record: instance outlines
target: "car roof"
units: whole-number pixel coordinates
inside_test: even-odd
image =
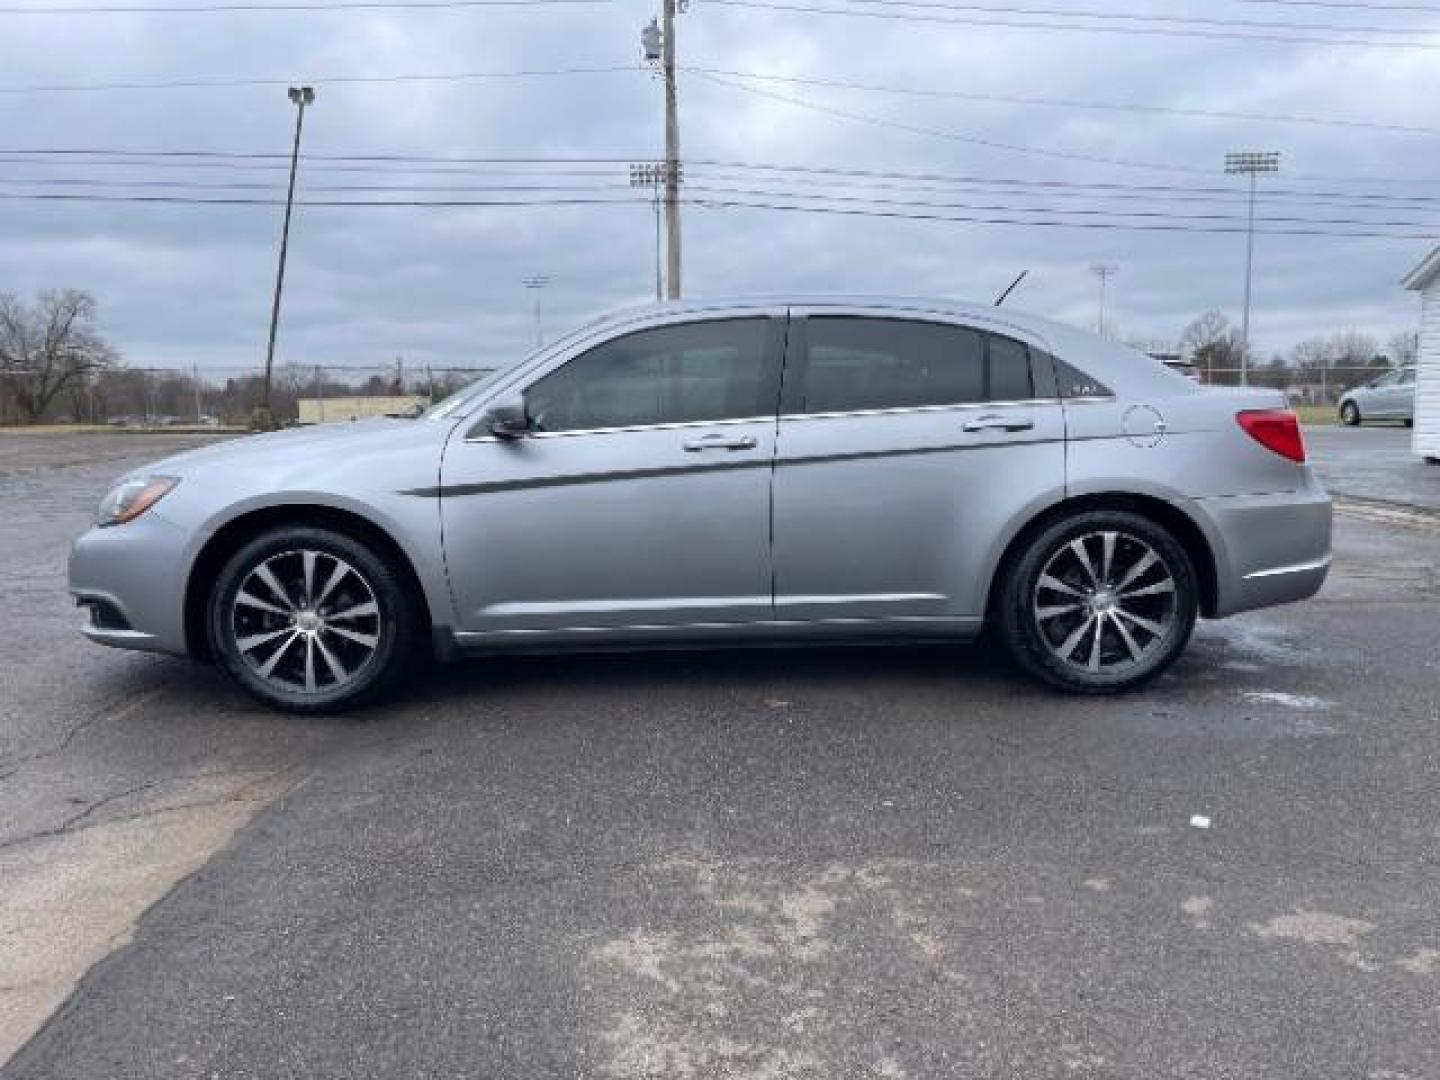
[[[1043,326],[1071,330],[1075,328],[1011,308],[999,308],[992,304],[948,298],[900,295],[839,293],[789,294],[764,293],[710,296],[637,305],[610,312],[596,321],[601,322],[647,315],[705,313],[726,309],[750,309],[772,307],[849,309],[871,311],[882,309],[901,311],[922,311],[1004,322],[1039,329]]]
[[[1148,372],[1158,372],[1161,378],[1185,378],[1168,372],[1161,363],[1135,364],[1144,354],[1081,328],[1016,309],[987,303],[950,298],[857,294],[771,294],[702,297],[641,305],[610,312],[582,329],[590,334],[610,327],[688,315],[720,315],[732,310],[738,313],[760,309],[825,309],[829,313],[891,313],[916,317],[927,315],[978,322],[1033,338],[1063,359],[1078,364],[1089,373],[1112,384],[1118,380],[1153,384]]]

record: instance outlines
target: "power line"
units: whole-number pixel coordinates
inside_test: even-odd
[[[946,221],[975,224],[1137,231],[1153,231],[1191,233],[1235,233],[1244,231],[1243,224],[1232,227],[1193,227],[1184,225],[1160,223],[1122,225],[1096,222],[1077,222],[966,215],[950,215],[896,211],[880,211],[767,203],[691,199],[692,203],[703,207],[742,208],[865,217],[928,221]],[[1435,233],[1416,233],[1410,234],[1364,231],[1338,231],[1318,229],[1283,228],[1262,230],[1264,235],[1316,236],[1362,238],[1433,240]]]
[[[918,126],[871,115],[844,110],[730,81],[721,77],[695,72],[708,80],[733,89],[815,111],[866,124],[1002,150],[1093,163],[1213,176],[1216,170],[1192,166],[1115,158],[991,140],[944,130]],[[1321,174],[1295,174],[1294,179],[1340,182],[1434,183],[1430,178],[1401,179],[1393,177],[1346,177]]]
[[[1193,109],[1179,107],[1045,97],[992,94],[933,88],[901,87],[816,77],[790,76],[764,72],[685,66],[681,71],[795,85],[852,90],[893,95],[953,99],[1028,106],[1122,112],[1360,129],[1429,136],[1440,135],[1440,128],[1331,117]],[[339,75],[311,78],[310,83],[329,86],[476,81],[609,74],[648,73],[638,64],[619,65],[475,72],[400,73],[385,75]],[[238,77],[234,78],[186,78],[170,80],[16,86],[0,86],[0,94],[67,93],[247,88],[289,85],[294,80],[288,77]]]
[[[881,8],[923,9],[1049,17],[1077,18],[1089,20],[1170,24],[1179,26],[1234,27],[1262,29],[1297,30],[1303,32],[1342,33],[1421,34],[1433,32],[1430,28],[1410,27],[1321,24],[1187,16],[1179,16],[1073,8],[1044,8],[972,3],[958,3],[953,0],[833,0],[837,2],[872,5]]]
[[[1225,189],[1191,189],[1161,186],[1154,187],[995,179],[955,178],[940,185],[835,176],[805,176],[807,187],[914,194],[944,194],[958,187],[973,194],[1020,191],[1033,196],[1158,204],[1191,203],[1232,205],[1245,201],[1245,192]],[[631,185],[605,182],[614,178],[613,169],[581,174],[603,182],[582,184],[528,183],[492,184],[440,184],[405,182],[342,184],[303,184],[306,193],[383,192],[472,193],[542,193],[627,190]],[[37,177],[0,177],[0,184],[51,187],[201,191],[278,191],[280,182],[130,179],[123,178],[101,179],[47,176]],[[1329,206],[1374,212],[1415,210],[1420,212],[1440,204],[1440,197],[1402,197],[1350,195],[1340,193],[1266,192],[1271,202],[1285,202],[1285,196],[1304,200],[1306,205]],[[774,177],[731,167],[712,167],[701,167],[690,172],[700,182],[781,184],[790,182],[783,167],[754,167],[782,174]]]
[[[740,198],[707,198],[688,195],[686,201],[695,205],[839,214],[866,217],[1073,228],[1204,233],[1237,233],[1245,228],[1238,217],[1168,217],[1158,214],[1137,222],[1127,219],[1146,216],[1135,214],[1096,216],[1104,212],[1091,212],[1089,219],[1071,220],[1056,215],[1080,215],[1082,211],[1058,211],[1048,208],[1011,207],[1004,205],[971,207],[967,204],[894,203],[895,209],[873,209],[887,204],[882,200],[864,200],[864,207],[798,204],[811,197],[799,193],[734,191],[714,188],[715,194]],[[645,200],[632,196],[627,198],[597,199],[300,200],[295,204],[319,208],[506,208],[540,206],[645,205]],[[1430,229],[1425,222],[1377,222],[1343,219],[1266,218],[1265,223],[1282,223],[1284,227],[1259,230],[1265,234],[1404,239],[1430,239],[1435,232],[1403,233],[1376,231],[1385,228]],[[271,207],[284,204],[278,199],[37,193],[0,193],[0,199],[11,200],[239,207]],[[972,209],[977,213],[959,215],[932,211]],[[1358,226],[1341,231],[1314,226]],[[754,199],[789,199],[788,203],[760,202]],[[1014,216],[1046,213],[1046,218]],[[834,198],[823,197],[818,201],[835,202]]]
[[[637,64],[611,66],[478,72],[432,73],[406,73],[370,76],[346,75],[312,78],[306,81],[314,85],[377,84],[486,80],[621,73],[631,73],[644,70]],[[278,78],[187,78],[174,80],[19,86],[0,86],[0,94],[63,93],[170,90],[175,89],[212,89],[287,86],[294,83],[294,77]]]
[[[1345,0],[1235,0],[1240,3],[1262,4],[1266,5],[1332,9],[1356,9],[1369,11],[1407,13],[1440,14],[1440,7],[1414,4],[1389,4],[1369,2],[1345,2]]]
[[[1176,164],[1131,160],[1003,142],[944,130],[921,126],[823,105],[803,99],[734,82],[718,76],[696,72],[709,81],[746,93],[860,123],[1011,152],[1031,154],[1090,163],[1196,174],[1214,175],[1214,170]],[[715,3],[723,0],[708,0]]]
[[[440,208],[609,205],[633,205],[637,202],[633,197],[608,199],[600,198],[428,200],[295,200],[295,206],[376,208],[383,207],[436,207]],[[75,194],[70,193],[41,192],[37,193],[0,193],[0,199],[16,201],[43,201],[268,207],[284,206],[285,198],[226,197],[154,195]]]
[[[1027,21],[990,17],[985,18],[827,7],[767,0],[706,0],[707,4],[811,14],[939,24],[1014,29],[1249,41],[1263,43],[1326,45],[1388,49],[1440,50],[1440,44],[1424,41],[1385,41],[1345,37],[1317,37],[1272,33],[1250,33],[1165,26],[1131,26]]]
[[[1296,115],[1190,109],[1177,107],[1124,103],[1109,103],[1060,98],[1002,95],[930,88],[899,87],[879,84],[859,83],[833,79],[686,66],[685,71],[697,73],[807,86],[853,90],[893,95],[956,99],[1021,105],[1174,115],[1200,118],[1300,124],[1381,130],[1407,134],[1440,135],[1440,128],[1391,124],[1369,121]]]
[[[635,157],[631,155],[537,156],[516,154],[451,156],[393,154],[302,154],[307,170],[385,174],[494,175],[495,166],[502,166],[514,175],[531,175],[542,169],[548,175],[613,175],[608,166],[622,165]],[[143,169],[277,170],[289,167],[275,162],[286,155],[261,152],[178,150],[132,150],[89,148],[0,148],[0,163]],[[727,159],[687,158],[687,166],[794,173],[807,175],[960,184],[987,184],[1118,191],[1199,193],[1238,197],[1236,188],[1208,185],[1046,180],[833,166],[771,163]],[[1357,199],[1407,203],[1434,201],[1434,197],[1287,188],[1270,190],[1267,195],[1315,198]],[[1384,181],[1433,184],[1434,179],[1385,177]],[[1194,170],[1218,179],[1219,170]],[[35,161],[20,161],[24,155],[34,156]],[[511,170],[511,165],[537,167]],[[1310,178],[1289,176],[1309,183]]]
[[[0,6],[0,16],[51,16],[125,14],[198,14],[264,12],[323,12],[349,10],[404,10],[508,7],[517,8],[564,5],[608,4],[612,0],[325,0],[315,3],[292,2],[288,0],[264,0],[254,3],[227,3],[185,6],[163,5],[125,5],[50,7]]]

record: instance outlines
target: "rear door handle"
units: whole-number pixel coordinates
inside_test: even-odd
[[[755,449],[759,443],[752,435],[734,436],[714,433],[685,441],[683,445],[686,452],[699,452],[709,450],[734,450]]]
[[[967,432],[975,432],[996,430],[1000,431],[1015,432],[1029,430],[1035,426],[1033,420],[1027,417],[988,414],[966,422],[963,426],[963,430]]]

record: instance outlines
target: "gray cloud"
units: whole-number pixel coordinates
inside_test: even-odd
[[[438,83],[325,84],[324,76],[602,66],[634,63],[647,4],[586,7],[268,15],[0,18],[0,86],[237,76],[318,80],[320,99],[307,117],[306,150],[322,154],[616,157],[608,195],[627,196],[625,160],[657,156],[661,143],[659,84],[645,72]],[[1351,118],[1431,126],[1440,77],[1433,52],[1023,31],[745,10],[697,2],[680,21],[682,62],[693,66],[993,94]],[[525,275],[550,274],[545,321],[552,332],[609,307],[647,300],[653,285],[653,221],[648,203],[615,206],[434,209],[300,207],[293,236],[280,358],[300,363],[492,364],[520,356],[533,334]],[[1368,130],[1030,106],[755,83],[770,93],[959,135],[1080,154],[1208,169],[1209,175],[1099,164],[1012,152],[847,120],[687,75],[680,86],[685,157],[1089,183],[1224,185],[1220,164],[1226,149],[1278,148],[1285,164],[1273,187],[1434,196],[1434,186],[1387,182],[1440,176],[1440,138]],[[1198,311],[1219,306],[1239,321],[1243,236],[890,220],[693,206],[685,209],[686,286],[692,295],[793,290],[927,294],[989,299],[1022,267],[1031,273],[1011,304],[1084,325],[1094,324],[1094,261],[1117,263],[1108,314],[1130,336],[1172,339]],[[103,324],[133,363],[233,367],[261,360],[279,224],[279,209],[0,201],[0,290],[83,286],[100,299]],[[82,94],[0,94],[4,148],[81,147],[285,152],[294,115],[280,86]],[[1346,326],[1385,336],[1414,322],[1413,300],[1396,283],[1430,246],[1422,240],[1262,236],[1258,242],[1254,339],[1263,353]],[[260,198],[283,196],[284,169],[129,168],[0,162],[0,191],[34,191],[43,179],[261,182]],[[302,173],[302,197],[336,198],[317,189],[340,184],[530,184],[542,182],[532,166],[448,174],[335,171],[312,159]],[[872,192],[880,197],[1033,207],[1126,206],[1045,191]],[[1440,205],[1358,210],[1309,200],[1285,204],[1289,215],[1440,223]],[[1257,19],[1253,4],[1135,4],[1130,10]],[[820,193],[816,180],[794,175],[766,185],[729,179],[728,186]],[[1164,203],[1143,208],[1238,213],[1238,205]],[[601,177],[554,177],[544,183],[597,183]],[[1338,12],[1288,21],[1345,21]]]

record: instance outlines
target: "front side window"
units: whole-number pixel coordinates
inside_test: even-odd
[[[843,412],[1031,399],[1034,394],[1029,348],[1016,340],[966,327],[910,320],[850,317],[810,317],[806,322],[800,410],[807,413]]]
[[[554,432],[698,422],[774,414],[774,403],[767,357],[768,322],[764,319],[736,319],[676,325],[641,331],[608,341],[573,359],[531,385],[525,394],[527,415],[534,432]]]

